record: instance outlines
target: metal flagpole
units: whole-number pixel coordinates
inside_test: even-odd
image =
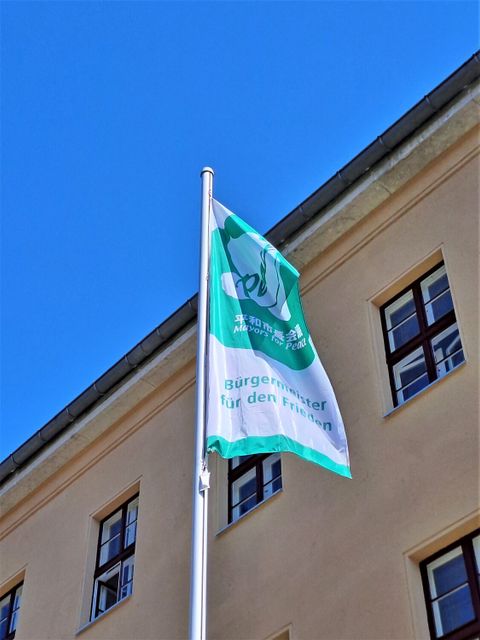
[[[195,455],[194,460],[193,489],[192,543],[191,561],[190,612],[189,635],[190,640],[206,640],[206,580],[207,558],[207,528],[208,480],[207,457],[205,443],[206,377],[206,355],[208,320],[208,279],[209,257],[209,221],[214,171],[206,166],[201,172],[202,182],[202,203],[200,261],[200,276],[198,306],[197,340],[196,383]]]

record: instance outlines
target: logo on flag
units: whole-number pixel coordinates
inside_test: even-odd
[[[288,451],[350,478],[348,450],[344,426],[332,387],[315,350],[304,317],[299,294],[299,273],[271,244],[237,216],[213,199],[211,216],[210,303],[208,358],[207,426],[207,448],[226,458],[267,452]]]

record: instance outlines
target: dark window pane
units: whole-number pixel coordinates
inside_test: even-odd
[[[264,485],[264,499],[269,497],[282,488],[282,483],[281,476],[278,476],[273,480]]]
[[[425,373],[419,378],[415,381],[404,388],[398,391],[398,400],[402,402],[406,401],[424,388],[429,384],[428,374]]]
[[[274,492],[281,488],[281,459],[279,453],[274,453],[267,457],[263,462],[263,478],[264,482],[263,493],[263,499],[270,497]]]
[[[281,464],[280,460],[276,460],[271,466],[272,472],[272,476],[275,478],[281,475]]]
[[[231,494],[231,502],[232,506],[231,517],[233,521],[257,504],[257,478],[256,467],[253,466],[231,484],[230,490]]]
[[[118,599],[118,591],[119,573],[117,572],[106,580],[99,579],[99,605],[98,607],[99,613],[103,613],[116,603]]]
[[[467,575],[463,555],[459,554],[438,567],[434,568],[432,572],[436,593],[436,597],[438,597],[467,581]]]
[[[102,544],[115,537],[118,536],[121,530],[122,522],[122,514],[121,510],[119,510],[105,521],[102,526],[101,537],[101,542]]]
[[[133,581],[131,581],[124,584],[123,584],[121,588],[120,599],[123,599],[132,593],[133,589]]]
[[[464,361],[464,355],[461,346],[461,342],[458,329],[456,322],[433,338],[431,342],[433,352],[436,363],[437,376],[440,377],[445,374],[456,366]]]
[[[412,291],[408,291],[408,292],[385,308],[385,316],[388,330],[393,328],[402,322],[408,317],[415,313],[415,305]]]
[[[460,351],[453,355],[452,355],[451,359],[452,367],[453,368],[465,361],[463,350],[460,350]]]
[[[125,583],[130,582],[133,580],[134,566],[134,558],[132,557],[125,561],[122,567],[122,584],[127,584]]]
[[[254,455],[248,455],[244,456],[237,456],[231,459],[231,468],[234,469],[247,460],[254,457]]]
[[[390,351],[393,352],[412,338],[419,333],[419,326],[416,314],[415,305],[412,291],[409,291],[384,309],[385,318],[388,335],[389,345]]]
[[[257,490],[257,482],[256,469],[254,467],[241,476],[231,484],[231,499],[233,505],[237,504],[249,497],[256,494]]]
[[[256,478],[247,482],[239,487],[239,497],[241,501],[251,495],[256,493],[257,484]]]
[[[7,632],[7,619],[5,619],[0,622],[0,640],[4,640],[6,638]]]
[[[437,374],[439,378],[455,368],[458,365],[463,363],[465,359],[464,354],[462,348],[460,350],[448,357],[438,363],[436,368]]]
[[[443,636],[471,621],[475,618],[469,586],[465,585],[457,590],[444,596],[434,603],[434,614],[436,626],[437,637]]]
[[[413,315],[408,319],[389,332],[389,341],[391,352],[392,352],[405,344],[419,333],[419,326],[417,316]]]
[[[433,273],[422,281],[420,285],[426,312],[428,325],[431,325],[451,310],[453,309],[453,304],[449,288],[449,285],[444,264]]]
[[[480,535],[479,535],[474,538],[473,539],[473,545],[476,564],[476,569],[478,574],[480,574]]]
[[[393,367],[395,383],[396,388],[399,389],[404,387],[421,377],[426,371],[426,364],[423,349],[419,348],[404,358]]]
[[[112,537],[116,535],[120,532],[121,526],[121,520],[118,520],[118,521],[114,523],[110,529],[109,536],[110,537]]]
[[[282,480],[281,476],[278,476],[273,482],[273,488],[274,492],[281,489],[282,487]]]
[[[263,474],[264,484],[266,484],[276,477],[280,475],[281,471],[281,459],[279,453],[273,453],[263,460]]]
[[[8,616],[9,611],[10,607],[10,601],[11,599],[9,594],[8,596],[1,600],[0,603],[0,619],[2,620]]]
[[[13,605],[13,610],[18,610],[20,607],[23,588],[23,584],[16,589],[14,596]]]
[[[134,565],[134,557],[132,556],[126,560],[123,564],[122,569],[122,575],[121,586],[120,599],[124,598],[131,594],[133,585]]]
[[[12,605],[12,612],[11,616],[10,623],[9,633],[13,633],[16,630],[21,602],[23,587],[21,584],[15,591],[13,596]]]
[[[253,496],[248,499],[240,504],[238,508],[239,508],[240,515],[245,513],[257,504],[257,496]]]
[[[425,366],[425,362],[423,359],[413,363],[412,363],[410,367],[400,371],[400,379],[402,387],[404,387],[421,377],[425,372],[426,368]]]
[[[453,309],[453,302],[451,296],[450,290],[448,290],[435,299],[425,307],[426,311],[428,324],[431,325],[449,312]]]
[[[14,611],[13,610],[12,614],[9,633],[11,633],[16,630],[18,617],[18,609]]]
[[[126,523],[129,524],[137,520],[138,516],[138,508],[139,500],[137,497],[135,500],[131,501],[128,505],[127,512]]]
[[[257,498],[255,494],[243,502],[236,506],[232,510],[232,516],[233,520],[238,519],[242,515],[246,513],[254,507],[257,503]]]
[[[121,549],[121,539],[119,534],[116,537],[110,540],[101,546],[99,565],[100,566],[104,564],[111,559],[120,553]]]
[[[422,281],[421,286],[424,302],[426,303],[435,298],[449,287],[448,279],[446,273],[445,266],[439,267],[439,269]]]
[[[125,548],[127,547],[134,542],[135,542],[136,536],[137,522],[135,521],[127,527],[125,533]]]

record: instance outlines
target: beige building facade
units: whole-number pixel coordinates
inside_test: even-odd
[[[302,302],[314,342],[334,387],[346,427],[353,479],[346,479],[289,454],[236,466],[211,455],[212,479],[209,500],[208,639],[299,640],[473,638],[480,637],[479,437],[478,318],[479,296],[479,108],[478,61],[474,57],[429,96],[431,113],[424,101],[330,181],[274,229],[270,237],[301,273]],[[3,464],[0,532],[2,637],[20,640],[73,639],[175,640],[188,637],[195,363],[195,301],[189,302],[93,386],[69,406],[65,425],[58,416]],[[382,146],[383,155],[369,165],[368,156]],[[386,141],[400,131],[403,137],[391,146]],[[256,487],[255,496],[248,498],[251,483]]]

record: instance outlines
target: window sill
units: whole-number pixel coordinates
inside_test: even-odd
[[[251,515],[258,510],[262,508],[284,492],[284,488],[282,487],[277,491],[267,498],[263,500],[250,509],[249,511],[242,515],[233,522],[229,523],[218,531],[217,530],[216,536],[222,535],[234,527],[239,523],[247,518]]]
[[[464,361],[445,375],[435,380],[408,399],[404,402],[386,412],[382,417],[386,419],[395,414],[402,409],[407,405],[408,405],[437,385],[442,383],[444,380],[449,378],[461,369],[468,363],[465,359]]]
[[[101,620],[108,616],[112,612],[121,606],[129,600],[130,600],[133,594],[130,594],[115,604],[102,614],[98,616],[93,620],[91,620],[84,625],[80,627],[77,631],[75,635],[78,636]]]

